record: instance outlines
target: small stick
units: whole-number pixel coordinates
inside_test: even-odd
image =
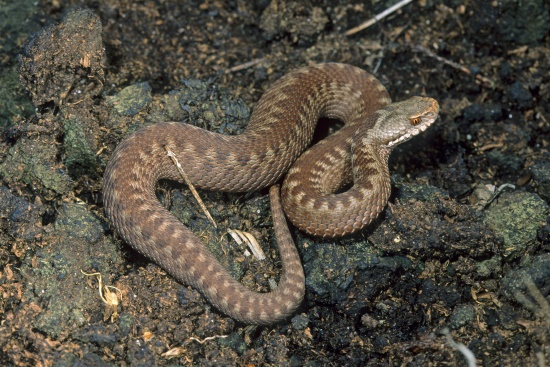
[[[267,59],[265,58],[258,58],[242,64],[238,65],[235,66],[227,70],[226,69],[226,73],[230,73],[246,69],[260,63],[264,62]]]
[[[486,208],[502,193],[504,189],[509,188],[513,190],[516,188],[515,185],[507,183],[505,183],[497,188],[491,197],[487,202],[484,207],[485,208]]]
[[[394,12],[413,1],[411,0],[403,0],[398,3],[387,9],[386,10],[361,24],[343,33],[347,36],[349,36],[359,32],[362,30],[367,28],[371,26],[389,15]]]
[[[167,147],[165,147],[167,154],[172,160],[176,166],[179,172],[190,189],[193,195],[197,201],[199,205],[207,217],[211,222],[216,229],[217,227],[216,223],[210,214],[208,210],[202,201],[198,193],[186,175],[177,159],[176,155]]]
[[[469,367],[476,367],[477,365],[476,359],[475,356],[471,350],[466,347],[463,343],[458,343],[454,341],[448,328],[444,328],[442,331],[443,335],[445,335],[448,343],[452,348],[457,350],[461,353],[462,353],[465,358],[467,362]]]
[[[522,271],[521,276],[523,281],[529,292],[538,304],[538,308],[529,300],[525,296],[519,292],[515,292],[514,296],[515,296],[518,301],[531,311],[544,320],[545,319],[550,323],[550,305],[538,288],[530,276],[526,273]]]
[[[431,57],[464,73],[470,75],[473,73],[466,67],[458,63],[444,58],[421,46],[418,45],[414,47],[414,50],[421,52]],[[483,83],[490,88],[494,88],[495,84],[491,79],[486,78],[479,74],[474,77]]]
[[[208,341],[220,338],[226,338],[229,336],[227,335],[215,335],[213,336],[204,338],[203,340],[194,337],[190,337],[189,340],[192,340],[202,344],[206,343]]]
[[[178,356],[186,352],[186,349],[182,347],[176,347],[171,349],[166,352],[161,354],[161,356],[170,358],[173,357]],[[210,340],[226,338],[229,336],[227,335],[213,335],[215,336],[207,337],[201,340],[195,337],[191,337],[190,336],[189,341],[195,341],[201,344],[203,344]],[[189,365],[191,365],[193,361],[188,358],[190,357],[185,356],[186,360],[187,361]]]

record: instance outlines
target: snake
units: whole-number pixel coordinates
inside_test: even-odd
[[[285,218],[309,235],[327,238],[349,235],[362,229],[373,221],[386,206],[391,190],[388,163],[389,155],[395,146],[426,130],[438,118],[439,106],[435,99],[417,96],[393,104],[384,86],[373,76],[360,68],[340,63],[323,63],[300,68],[283,76],[266,90],[251,113],[248,125],[240,135],[224,135],[181,122],[160,122],[141,129],[124,139],[115,149],[105,168],[103,183],[103,201],[106,215],[124,241],[167,271],[175,279],[200,291],[218,310],[239,322],[247,324],[267,325],[279,322],[291,316],[302,303],[305,293],[305,276],[300,258]],[[233,278],[194,234],[161,204],[156,195],[158,180],[183,181],[178,169],[167,153],[168,149],[176,156],[189,180],[196,188],[229,192],[249,192],[268,187],[275,235],[283,273],[276,288],[266,293],[251,291]],[[324,118],[340,121],[343,125],[339,130],[310,147],[318,121]]]

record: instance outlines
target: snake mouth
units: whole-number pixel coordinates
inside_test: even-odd
[[[388,148],[392,148],[399,144],[409,140],[415,136],[427,130],[435,121],[437,116],[436,116],[426,121],[412,129],[408,129],[405,133],[401,134],[398,138],[388,142],[387,145]]]

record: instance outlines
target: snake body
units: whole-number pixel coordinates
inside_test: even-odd
[[[270,324],[281,320],[292,314],[302,301],[305,291],[305,279],[299,256],[289,232],[281,206],[278,184],[272,187],[270,193],[274,224],[283,270],[277,289],[269,293],[252,292],[233,279],[195,235],[163,207],[155,196],[155,187],[159,179],[181,180],[180,174],[167,153],[167,148],[175,153],[190,181],[198,188],[231,192],[253,191],[276,184],[288,170],[282,189],[282,205],[289,219],[299,228],[312,235],[330,237],[354,233],[370,223],[386,205],[390,191],[387,159],[393,147],[424,130],[435,121],[439,107],[432,98],[414,97],[406,101],[392,104],[385,89],[376,78],[358,68],[343,64],[319,64],[294,71],[284,76],[265,92],[253,112],[246,130],[238,136],[227,136],[211,132],[186,124],[173,122],[159,123],[136,132],[118,145],[106,167],[103,185],[103,197],[106,214],[125,241],[161,266],[178,280],[199,289],[213,305],[236,320],[253,324]],[[301,155],[311,142],[316,124],[321,117],[341,120],[345,126]],[[341,187],[352,182],[353,186],[345,192],[334,194]]]

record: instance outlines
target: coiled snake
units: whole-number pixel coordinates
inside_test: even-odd
[[[198,289],[221,311],[244,323],[269,324],[282,320],[292,314],[302,301],[305,290],[305,279],[299,256],[289,232],[281,207],[277,183],[288,170],[281,192],[283,207],[289,219],[300,229],[310,234],[325,237],[340,236],[356,232],[371,222],[385,208],[390,192],[388,158],[392,148],[429,127],[438,116],[439,105],[432,98],[414,97],[406,101],[391,104],[385,88],[371,75],[351,65],[328,63],[303,68],[287,74],[265,92],[253,112],[245,132],[236,136],[221,135],[186,124],[173,122],[161,123],[142,129],[125,140],[117,147],[106,167],[103,184],[103,198],[107,216],[125,241],[161,266],[177,279]],[[162,206],[155,196],[155,186],[159,179],[181,180],[175,165],[167,155],[167,148],[174,152],[191,182],[199,188],[232,192],[252,191],[273,185],[270,194],[275,230],[283,268],[283,272],[277,289],[269,293],[254,293],[233,279],[195,235]],[[311,142],[316,124],[320,117],[336,119],[345,123],[341,129],[302,154]],[[353,181],[353,186],[345,192],[334,194],[337,190]]]

